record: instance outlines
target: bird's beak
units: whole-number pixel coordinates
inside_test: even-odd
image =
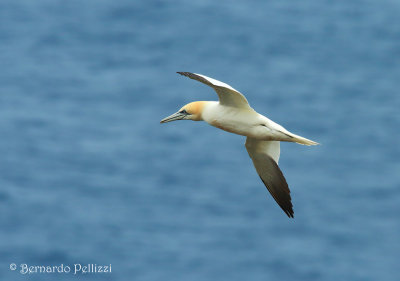
[[[178,120],[182,120],[186,115],[179,112],[178,112],[176,113],[175,113],[161,120],[160,123],[165,123]]]

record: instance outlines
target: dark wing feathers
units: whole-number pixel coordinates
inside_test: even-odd
[[[177,72],[177,73],[190,78],[196,80],[205,84],[211,87],[215,87],[215,85],[211,83],[206,79],[199,75],[189,72]]]
[[[270,157],[266,155],[261,155],[257,157],[264,157],[261,159],[257,159],[257,164],[253,161],[257,171],[260,177],[264,184],[275,200],[282,209],[289,217],[293,218],[294,216],[293,206],[291,201],[290,190],[287,183],[285,178],[279,167],[274,160]],[[264,162],[266,164],[260,167],[260,162]],[[268,170],[267,172],[264,170]]]

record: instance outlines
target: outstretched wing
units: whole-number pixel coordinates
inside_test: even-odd
[[[294,217],[293,204],[292,206],[289,187],[277,163],[278,163],[280,151],[280,141],[262,141],[248,137],[247,137],[245,145],[249,155],[251,158],[258,174],[270,193],[278,204],[289,217]]]
[[[177,72],[177,73],[190,78],[201,82],[213,88],[217,93],[219,97],[219,101],[221,105],[231,106],[239,108],[248,108],[250,107],[247,100],[244,95],[239,92],[227,84],[206,76],[204,75],[187,72]]]

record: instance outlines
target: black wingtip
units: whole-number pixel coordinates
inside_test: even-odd
[[[176,72],[179,74],[183,76],[190,77],[190,75],[194,75],[192,73],[188,72]]]
[[[289,218],[294,218],[294,214],[293,207],[291,206],[287,207],[286,205],[286,207],[281,205],[280,203],[279,205],[281,208]]]
[[[284,206],[280,204],[279,205],[289,218],[294,218],[294,212],[292,203],[290,201],[289,205]]]
[[[289,194],[289,200],[285,202],[286,201],[281,201],[276,198],[275,194],[274,194],[270,192],[274,199],[278,204],[279,206],[289,218],[294,218],[293,203],[292,205],[291,199]],[[263,180],[260,175],[261,182],[262,181],[267,188],[268,188],[268,186],[264,180]],[[286,183],[286,180],[285,181]],[[290,194],[290,191],[289,192]]]
[[[285,211],[285,212],[289,218],[294,218],[294,212],[292,208],[291,210],[287,211]]]

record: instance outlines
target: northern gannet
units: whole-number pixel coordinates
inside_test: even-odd
[[[161,120],[160,123],[165,123],[177,120],[183,120],[204,121],[213,126],[229,132],[241,135],[246,136],[245,146],[259,176],[277,203],[289,217],[293,218],[294,214],[289,187],[278,165],[280,153],[280,141],[293,142],[305,145],[317,145],[318,143],[294,134],[284,128],[266,117],[256,112],[249,104],[244,95],[227,84],[204,75],[187,72],[177,72],[177,73],[203,83],[213,88],[219,96],[219,102],[213,101],[200,101],[192,102],[184,106],[177,112]]]

